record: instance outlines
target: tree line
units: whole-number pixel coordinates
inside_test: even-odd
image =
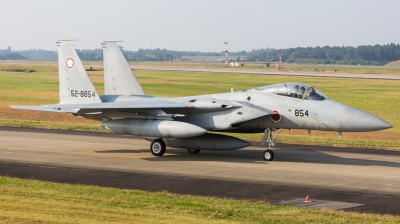
[[[275,49],[269,48],[253,50],[248,52],[244,51],[233,52],[229,52],[229,56],[235,56],[250,62],[273,62],[278,61],[278,54],[282,54],[282,62],[289,63],[316,64],[341,64],[356,65],[360,64],[365,65],[382,65],[392,61],[400,60],[400,44],[391,44],[382,45],[363,45],[356,47],[335,46],[313,47],[302,47],[283,49]],[[136,51],[127,51],[120,47],[123,54],[128,61],[165,61],[180,60],[185,56],[218,56],[220,57],[225,55],[225,51],[217,52],[183,51],[176,51],[164,49],[140,49]],[[19,59],[38,60],[57,60],[57,52],[38,49],[34,49],[19,51],[13,51],[9,48],[0,51],[0,60],[15,60]],[[82,61],[103,61],[103,55],[102,49],[98,49],[90,50],[91,49],[81,50],[77,49],[77,53]]]
[[[278,61],[278,54],[282,53],[282,62],[290,63],[323,64],[341,64],[356,65],[360,64],[365,65],[382,65],[394,61],[400,60],[400,45],[391,43],[392,44],[380,45],[363,45],[356,47],[335,46],[331,47],[327,46],[321,47],[313,47],[301,48],[301,47],[285,49],[271,49],[269,48],[249,51],[246,58],[247,61],[260,61],[273,62]]]
[[[179,60],[184,56],[224,56],[225,54],[223,51],[219,52],[211,52],[189,51],[176,51],[158,48],[154,49],[140,49],[136,51],[129,51],[125,50],[121,45],[120,48],[125,57],[129,61],[170,61],[178,59]],[[13,60],[17,59],[38,60],[57,60],[58,56],[56,51],[51,51],[39,49],[33,49],[18,51],[11,51],[11,47],[4,50],[0,49],[0,60]],[[86,61],[103,61],[103,53],[102,49],[97,49],[97,48],[93,50],[89,49],[76,49],[76,51],[81,60]],[[240,55],[234,52],[229,55]],[[12,53],[14,56],[9,55]]]
[[[7,49],[0,49],[0,60],[22,60],[27,59],[27,58],[23,56],[18,53],[12,51],[10,46],[9,45]]]

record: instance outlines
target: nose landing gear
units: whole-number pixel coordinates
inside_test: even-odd
[[[282,131],[282,129],[276,129],[269,128],[265,129],[264,135],[262,140],[261,143],[262,146],[265,146],[267,141],[268,141],[268,147],[269,149],[264,151],[263,154],[263,156],[264,160],[268,161],[272,161],[274,157],[274,153],[272,152],[271,147],[275,146],[276,139]],[[276,133],[274,137],[272,137],[272,131],[276,131]]]
[[[272,150],[266,150],[263,152],[263,156],[264,160],[268,161],[272,161],[274,157],[274,154]]]

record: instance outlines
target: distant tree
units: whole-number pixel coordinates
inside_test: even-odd
[[[236,57],[236,61],[243,59],[250,62],[258,61],[273,62],[278,61],[278,53],[283,54],[282,61],[288,63],[302,63],[325,64],[352,64],[381,65],[393,61],[400,60],[400,45],[392,43],[384,45],[361,45],[357,47],[336,46],[310,47],[302,47],[283,49],[273,49],[269,48],[253,50],[248,52],[244,51],[233,52],[229,52],[229,56]],[[179,59],[185,56],[225,56],[225,51],[215,52],[185,51],[175,51],[157,48],[155,49],[140,49],[136,51],[127,51],[121,45],[120,48],[127,61],[165,61]],[[19,51],[12,51],[11,46],[6,49],[0,49],[0,60],[15,59],[42,60],[57,60],[57,51],[48,51],[41,49],[35,49]],[[103,56],[102,49],[88,50],[81,50],[77,49],[78,54],[82,60],[99,61],[103,61]],[[16,53],[19,55],[12,55]]]
[[[265,49],[253,50],[248,53],[246,60],[251,61],[263,60],[268,61],[278,61],[277,54],[282,52],[283,56],[282,61],[289,63],[303,63],[326,64],[354,64],[377,65],[381,65],[391,61],[400,60],[400,46],[395,44],[388,44],[386,45],[377,45],[373,46],[369,45],[363,45],[356,47],[347,47],[343,46],[341,47],[335,46],[331,47],[327,46],[321,47],[293,48],[276,50],[274,49]]]
[[[22,56],[18,53],[10,53],[8,54],[0,55],[0,60],[23,60],[28,58]]]

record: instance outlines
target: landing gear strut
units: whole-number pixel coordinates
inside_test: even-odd
[[[156,156],[161,156],[165,153],[166,149],[166,146],[163,140],[161,139],[157,139],[153,140],[150,146],[150,150],[153,155]]]
[[[271,147],[275,146],[276,139],[279,135],[281,133],[282,129],[276,129],[266,128],[264,134],[261,144],[263,146],[265,146],[267,141],[268,141],[268,147],[269,149],[264,151],[263,154],[263,156],[264,160],[268,161],[272,161],[274,157],[274,153],[271,151]],[[274,137],[272,137],[272,131],[274,131],[275,129],[276,133]]]

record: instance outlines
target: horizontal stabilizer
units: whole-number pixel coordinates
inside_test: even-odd
[[[49,106],[46,105],[42,106],[10,106],[11,108],[18,109],[32,110],[39,111],[51,112],[66,113],[75,113],[80,109],[62,109],[56,106],[57,105]]]

